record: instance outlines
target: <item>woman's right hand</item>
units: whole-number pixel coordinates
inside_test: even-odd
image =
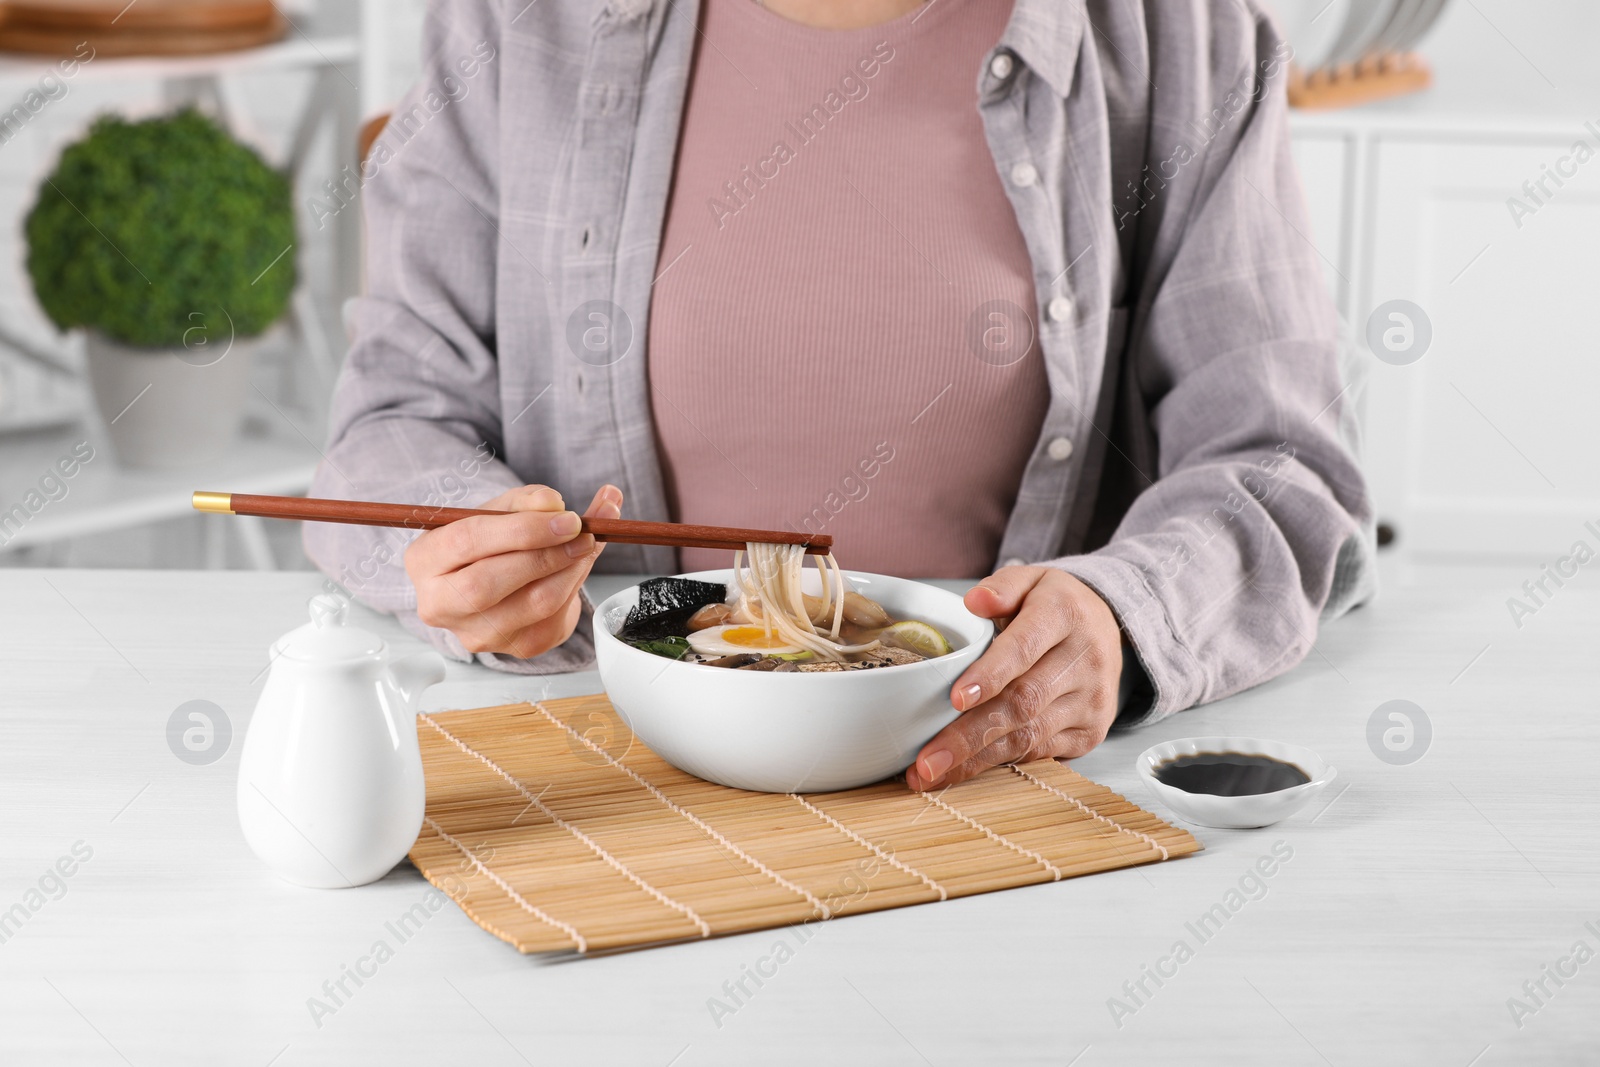
[[[504,516],[474,516],[422,534],[406,549],[405,568],[417,592],[417,612],[423,623],[452,631],[470,653],[492,652],[530,659],[562,644],[571,636],[581,615],[581,588],[603,546],[581,530],[579,515],[567,510],[560,494],[546,486],[523,486],[482,504],[483,509],[511,512]],[[599,490],[586,516],[620,518],[621,490],[608,484]]]

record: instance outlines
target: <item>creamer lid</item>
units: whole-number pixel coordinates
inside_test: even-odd
[[[323,593],[311,598],[308,605],[311,621],[283,635],[273,646],[273,658],[283,657],[299,661],[329,664],[369,659],[381,654],[385,648],[383,640],[371,632],[348,625],[349,600],[341,596]]]

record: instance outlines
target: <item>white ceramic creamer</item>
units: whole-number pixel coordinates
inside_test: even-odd
[[[310,600],[311,622],[283,635],[271,648],[271,669],[242,747],[237,797],[241,827],[250,849],[284,879],[308,887],[339,889],[379,880],[404,857],[420,832],[424,813],[425,787],[414,716],[421,692],[444,678],[445,660],[433,650],[393,659],[378,636],[347,625],[348,601],[325,593]]]

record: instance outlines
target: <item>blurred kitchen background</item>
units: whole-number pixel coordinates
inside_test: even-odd
[[[125,41],[101,26],[93,59],[65,68],[73,18],[94,18],[93,2],[0,4],[0,124],[0,566],[307,568],[295,525],[250,519],[217,520],[190,512],[192,489],[296,495],[306,490],[324,442],[327,399],[346,344],[340,306],[360,285],[360,226],[353,175],[362,125],[387,111],[416,75],[424,0],[315,0],[213,4],[150,0]],[[1276,0],[1275,7],[1296,51],[1294,140],[1310,205],[1310,232],[1367,380],[1359,389],[1369,469],[1389,554],[1418,561],[1535,563],[1554,559],[1600,521],[1600,469],[1592,445],[1600,387],[1600,63],[1600,3],[1579,0]],[[249,345],[248,376],[228,386],[242,406],[238,433],[210,443],[215,426],[188,425],[128,385],[115,344],[94,356],[81,331],[58,332],[35,293],[24,224],[68,146],[84,139],[97,116],[154,117],[191,103],[291,178],[294,239],[281,261],[261,262],[262,279],[289,266],[296,280],[272,329]],[[227,339],[227,324],[205,321],[180,343],[181,362],[206,367]]]

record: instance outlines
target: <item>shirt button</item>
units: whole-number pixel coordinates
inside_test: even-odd
[[[1026,566],[1026,561],[1019,557],[1013,557],[1003,561],[1002,566],[1008,567],[1013,566]]]
[[[999,52],[992,59],[990,65],[990,73],[996,80],[1004,81],[1010,77],[1014,68],[1013,60],[1007,52]]]
[[[1020,187],[1028,187],[1034,185],[1038,178],[1038,171],[1032,163],[1024,162],[1016,165],[1011,172],[1011,177],[1014,184]]]
[[[1073,442],[1065,437],[1058,437],[1051,440],[1047,446],[1047,453],[1050,459],[1057,461],[1064,461],[1070,458],[1074,450]]]
[[[1072,318],[1074,306],[1073,302],[1068,296],[1060,295],[1050,300],[1047,307],[1048,316],[1054,321],[1063,322]]]

